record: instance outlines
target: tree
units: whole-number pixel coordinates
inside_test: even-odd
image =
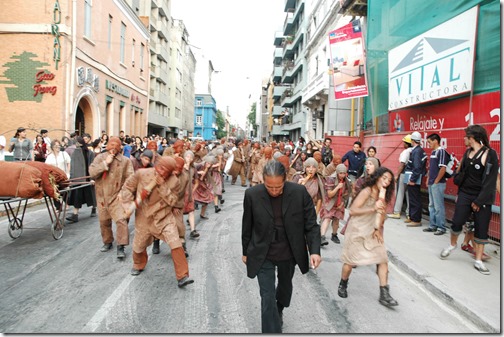
[[[249,125],[251,125],[254,131],[254,135],[257,135],[257,130],[258,126],[256,123],[256,103],[254,102],[251,106],[251,110],[248,115],[247,118]]]
[[[225,130],[225,119],[222,112],[219,110],[217,110],[216,116],[216,120],[217,128],[216,135],[217,139],[220,139],[227,136],[227,132]]]

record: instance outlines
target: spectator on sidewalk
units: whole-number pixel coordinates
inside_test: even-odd
[[[427,142],[432,150],[429,163],[428,182],[429,204],[429,227],[422,230],[425,232],[434,232],[434,235],[442,235],[446,233],[445,220],[445,212],[444,195],[446,188],[446,177],[445,179],[446,166],[449,161],[449,156],[444,148],[440,146],[441,137],[435,132],[427,137]]]
[[[407,134],[402,140],[404,149],[401,153],[399,157],[399,166],[395,177],[395,181],[397,185],[396,199],[395,201],[393,214],[389,214],[388,217],[396,219],[400,219],[404,199],[406,196],[406,209],[405,213],[406,217],[406,220],[409,220],[409,197],[407,191],[407,185],[404,180],[405,174],[404,174],[406,165],[408,162],[412,148],[411,145],[411,135]]]
[[[465,153],[459,166],[458,173],[454,178],[454,183],[459,186],[454,215],[452,221],[450,240],[450,246],[442,250],[440,255],[441,259],[446,259],[457,245],[458,235],[462,232],[462,227],[470,216],[471,212],[474,212],[475,238],[475,245],[474,249],[476,254],[474,268],[484,275],[488,275],[491,273],[482,261],[484,247],[488,242],[488,231],[492,213],[491,206],[495,200],[496,190],[496,184],[499,167],[499,162],[497,154],[490,146],[486,130],[481,125],[471,125],[465,129],[466,137],[468,142],[469,148]]]
[[[364,166],[366,155],[361,151],[362,145],[360,141],[355,141],[352,150],[348,151],[341,159],[344,164],[348,159],[348,176],[352,183],[353,184],[357,178],[358,173],[360,169]]]
[[[327,167],[332,161],[333,157],[333,151],[331,147],[332,141],[332,139],[328,137],[327,136],[324,140],[324,144],[321,149],[322,159],[323,164]]]
[[[33,161],[34,159],[33,147],[33,143],[26,137],[26,129],[22,127],[19,127],[16,132],[14,138],[11,139],[10,150],[13,154],[14,160],[17,161]]]
[[[348,280],[354,266],[370,265],[374,264],[378,267],[376,271],[379,280],[380,292],[379,303],[385,306],[398,306],[397,301],[390,296],[388,282],[388,257],[383,238],[383,228],[385,217],[385,210],[388,203],[390,202],[394,192],[394,179],[393,174],[388,168],[380,167],[376,171],[369,179],[367,179],[363,188],[354,200],[350,209],[350,217],[346,231],[341,258],[343,263],[340,283],[338,289],[338,295],[343,298],[347,297]]]
[[[413,147],[405,171],[405,180],[408,186],[409,202],[409,209],[411,222],[406,225],[409,227],[421,227],[422,203],[420,189],[422,177],[426,174],[426,170],[427,156],[420,144],[421,142],[421,134],[416,131],[411,134],[411,138]]]
[[[56,139],[52,141],[51,146],[52,151],[47,157],[45,163],[57,167],[66,173],[67,177],[70,178],[70,173],[71,159],[67,152],[61,150],[61,144],[59,140]]]
[[[367,150],[367,154],[368,158],[375,158],[378,162],[379,166],[381,166],[381,163],[379,159],[377,158],[376,157],[377,151],[375,147],[373,146],[369,146]]]
[[[271,160],[265,165],[263,173],[265,183],[246,189],[243,204],[242,235],[242,260],[246,265],[248,278],[258,278],[261,300],[261,320],[263,333],[282,333],[283,309],[290,306],[292,294],[292,280],[297,263],[302,274],[307,273],[310,266],[314,269],[318,267],[321,261],[320,254],[320,226],[317,224],[315,210],[312,199],[305,188],[297,184],[285,181],[286,173],[284,165],[276,160]]]
[[[79,136],[77,139],[77,146],[71,156],[70,177],[74,183],[86,184],[91,182],[91,184],[84,187],[72,190],[69,196],[68,205],[74,206],[73,213],[65,219],[72,222],[78,222],[78,217],[79,211],[84,203],[92,207],[91,217],[96,217],[96,199],[94,185],[94,180],[91,179],[89,175],[89,166],[93,161],[95,157],[94,152],[87,147],[84,138]]]

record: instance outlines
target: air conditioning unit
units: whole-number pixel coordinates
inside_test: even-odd
[[[332,130],[331,133],[332,136],[348,136],[349,134],[349,132],[347,131],[340,131]]]

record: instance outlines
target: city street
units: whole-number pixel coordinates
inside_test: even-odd
[[[261,333],[260,300],[257,279],[249,279],[241,259],[241,219],[244,188],[238,184],[231,186],[228,180],[225,184],[224,202],[221,213],[215,214],[211,206],[208,211],[209,220],[200,221],[197,211],[197,229],[201,235],[198,239],[187,239],[190,274],[195,282],[182,289],[178,289],[168,246],[162,243],[160,255],[152,255],[149,247],[149,261],[145,270],[137,277],[129,275],[132,266],[131,245],[126,248],[127,258],[123,261],[117,260],[115,248],[107,253],[100,252],[101,240],[97,218],[89,218],[90,208],[81,209],[78,223],[66,225],[62,239],[55,241],[51,235],[49,215],[44,205],[27,208],[22,236],[13,241],[7,234],[7,217],[0,218],[0,258],[2,262],[0,285],[0,332],[5,333]],[[342,299],[336,294],[342,265],[339,259],[342,247],[331,242],[322,251],[322,263],[318,269],[302,276],[296,268],[292,305],[284,310],[284,333],[477,333],[481,330],[429,292],[418,282],[390,262],[389,280],[391,294],[400,304],[392,310],[379,304],[379,288],[374,266],[359,267],[354,270],[349,281],[348,298]],[[132,218],[130,222],[131,236],[134,228]]]

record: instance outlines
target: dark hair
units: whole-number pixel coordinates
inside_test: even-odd
[[[286,171],[284,166],[281,162],[272,159],[268,161],[264,167],[263,172],[263,176],[273,177],[282,176],[285,181],[286,175]]]
[[[375,185],[380,177],[382,177],[385,173],[389,173],[392,177],[390,185],[386,188],[386,192],[385,201],[388,205],[389,204],[391,200],[395,190],[395,184],[394,175],[391,170],[383,166],[377,168],[373,174],[371,175],[365,180],[363,185],[361,191],[365,188],[367,187],[371,187]]]
[[[324,143],[327,139],[328,140],[332,143],[332,139],[328,137],[327,136],[324,140]]]
[[[463,130],[465,131],[467,137],[473,137],[475,141],[479,142],[480,143],[485,146],[490,147],[487,132],[481,125],[472,125]]]
[[[132,140],[129,136],[126,136],[124,142],[127,144],[131,144]]]
[[[377,151],[375,147],[373,146],[369,146],[367,150],[367,153],[369,153],[369,150],[373,149],[376,154],[377,152]]]
[[[362,147],[362,143],[360,141],[356,141],[355,140],[354,145],[359,145],[359,147]]]
[[[439,135],[435,133],[434,133],[430,135],[426,138],[429,139],[432,141],[436,140],[439,144],[441,141],[441,139]]]

